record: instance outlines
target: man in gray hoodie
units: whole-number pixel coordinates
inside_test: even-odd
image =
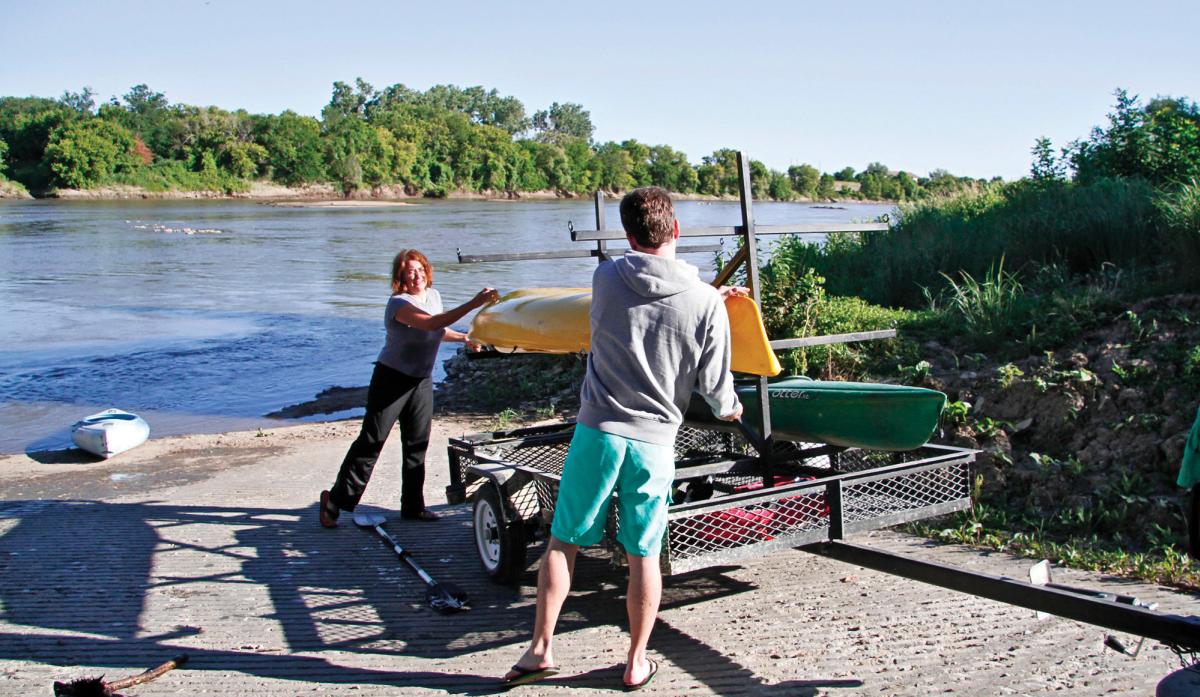
[[[659,558],[674,471],[674,440],[693,390],[698,391],[718,418],[737,421],[742,412],[730,372],[729,324],[722,297],[745,291],[739,288],[716,289],[700,280],[697,268],[674,258],[679,227],[668,192],[655,186],[632,190],[620,203],[621,220],[632,250],[621,258],[600,264],[594,274],[590,317],[591,345],[576,427],[561,479],[550,540],[540,568],[533,643],[504,679],[505,687],[533,682],[558,673],[552,650],[553,631],[569,589],[578,547],[597,544],[602,536],[610,499],[615,491],[619,521],[618,542],[626,549],[629,568],[627,599],[631,639],[623,681],[627,690],[646,686],[657,672],[657,663],[644,654],[662,596]]]

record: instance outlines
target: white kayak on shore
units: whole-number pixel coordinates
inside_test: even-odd
[[[139,416],[117,409],[109,409],[84,418],[72,426],[72,439],[76,446],[99,457],[108,458],[137,446],[146,441],[150,431],[148,423]]]

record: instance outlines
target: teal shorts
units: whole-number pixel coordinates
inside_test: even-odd
[[[666,526],[670,490],[674,475],[674,449],[670,446],[653,444],[605,433],[578,423],[575,429],[561,478],[551,531],[553,536],[565,542],[582,546],[595,545],[601,541],[611,498],[616,493],[619,526],[617,540],[629,554],[644,557],[658,556]]]

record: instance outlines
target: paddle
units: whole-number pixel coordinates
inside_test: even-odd
[[[447,613],[467,610],[468,596],[464,591],[449,583],[440,583],[436,581],[416,563],[411,554],[400,545],[383,527],[386,522],[386,517],[380,514],[356,513],[353,518],[356,525],[365,528],[371,528],[389,543],[400,558],[413,569],[427,586],[426,599],[428,606],[440,612]]]

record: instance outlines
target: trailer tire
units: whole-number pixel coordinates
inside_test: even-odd
[[[500,492],[494,484],[481,487],[474,500],[472,520],[477,553],[484,570],[495,583],[510,584],[517,582],[525,572],[526,546],[525,524],[520,520],[506,523]]]

